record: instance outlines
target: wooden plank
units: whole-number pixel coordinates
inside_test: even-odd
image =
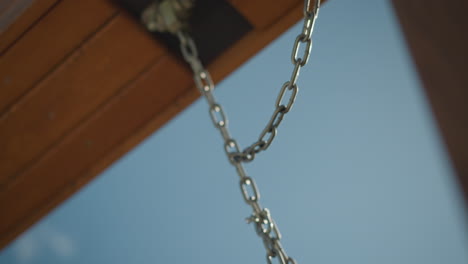
[[[8,47],[9,47],[35,24],[43,15],[47,13],[50,9],[59,0],[37,0],[30,3],[29,7],[22,11],[23,12],[19,18],[15,19],[15,23],[5,20],[6,25],[0,28],[0,57]]]
[[[180,65],[167,55],[150,68],[143,71],[137,80],[117,93],[91,117],[80,125],[75,131],[62,140],[54,150],[45,155],[37,165],[25,172],[22,180],[13,186],[6,192],[0,193],[0,222],[0,245],[4,245],[8,241],[31,224],[51,208],[70,195],[94,175],[87,172],[94,162],[111,151],[117,145],[164,110],[182,93],[192,87],[191,74]],[[28,199],[24,199],[24,193],[28,193]],[[163,125],[166,120],[158,125]],[[71,157],[66,153],[72,153]],[[71,166],[75,170],[70,170]],[[129,112],[130,107],[133,111]]]
[[[111,5],[105,1],[85,0],[76,1],[74,0],[64,0],[54,7],[52,11],[45,16],[25,35],[12,46],[0,59],[0,89],[2,92],[0,99],[0,114],[5,115],[4,111],[16,101],[19,97],[27,92],[36,83],[43,78],[58,64],[68,55],[99,29],[102,25],[116,14],[117,10]]]
[[[0,121],[0,147],[9,146],[9,155],[0,156],[0,178],[4,159],[14,153],[22,161],[5,170],[16,171],[0,187],[0,215],[7,215],[0,219],[0,248],[71,195],[91,179],[194,101],[199,95],[191,80],[191,75],[186,65],[182,67],[171,58],[159,59],[165,51],[159,46],[153,43],[139,27],[120,14],[102,30],[79,48],[26,96]],[[302,17],[302,1],[284,12],[270,24],[255,29],[228,49],[208,67],[212,73],[214,81],[218,82],[273,40]],[[13,141],[5,140],[4,131]],[[27,122],[22,122],[22,116],[29,118]],[[30,154],[16,154],[22,150]],[[16,127],[9,129],[10,124]],[[31,153],[30,148],[37,153]],[[117,21],[122,21],[116,26]]]
[[[4,31],[12,22],[32,4],[33,0],[5,0],[2,2],[0,2],[0,33]]]
[[[37,157],[57,140],[71,129],[87,115],[92,113],[100,104],[119,89],[121,85],[129,80],[163,53],[162,49],[156,47],[155,42],[140,30],[127,16],[121,15],[116,18],[84,45],[76,50],[72,55],[31,93],[20,102],[15,105],[15,111],[10,112],[6,117],[0,120],[0,177],[1,181],[0,190],[9,185],[11,181],[17,177],[18,169],[24,170]]]
[[[255,1],[249,0],[228,0],[230,4],[236,8],[254,27],[258,29],[262,29],[268,26],[273,24],[292,8],[298,5],[304,2],[300,0],[283,0],[279,3],[272,4],[271,0],[259,0]]]
[[[468,36],[467,32],[468,24],[468,2],[464,0],[439,1],[431,0],[415,0],[411,1],[399,0],[393,0],[393,3],[418,71],[444,139],[446,145],[466,198],[468,202],[468,84]]]

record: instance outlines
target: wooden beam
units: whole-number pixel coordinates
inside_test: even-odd
[[[70,196],[149,135],[162,126],[199,97],[187,65],[169,53],[163,44],[155,40],[135,21],[107,0],[36,0],[28,10],[0,36],[0,49],[3,39],[9,43],[0,55],[0,187],[0,249]],[[275,2],[275,6],[255,18],[250,8],[268,5],[268,0],[236,1],[235,8],[256,26],[228,48],[208,66],[216,83],[224,78],[302,18],[302,2],[298,0],[283,0]]]
[[[2,146],[0,172],[0,186],[7,185],[22,170],[28,167],[29,163],[42,152],[46,150],[51,144],[79,122],[83,118],[119,89],[121,85],[131,79],[146,66],[163,53],[162,49],[154,49],[154,42],[143,35],[131,34],[135,31],[128,30],[127,17],[123,16],[117,18],[108,24],[84,46],[78,49],[59,67],[52,72],[46,79],[41,81],[28,96],[23,97],[15,106],[14,110],[6,112],[0,120],[0,138],[9,138]],[[100,61],[95,60],[99,55]],[[127,49],[131,47],[136,49]]]
[[[97,174],[89,171],[95,162],[110,152],[124,140],[137,131],[150,120],[159,114],[175,100],[178,95],[191,87],[191,74],[167,55],[158,59],[156,64],[145,69],[131,82],[114,95],[89,118],[70,133],[51,151],[41,157],[41,161],[21,174],[22,178],[9,186],[9,190],[0,194],[0,212],[10,212],[0,219],[1,245],[15,237],[17,230],[22,230],[41,217],[58,203],[81,187]],[[166,88],[161,90],[153,88],[155,83]],[[24,193],[28,193],[28,200],[23,197]],[[162,75],[169,77],[161,79]],[[134,117],[139,114],[139,118]],[[165,122],[160,122],[160,126]]]
[[[5,14],[5,13],[0,14],[0,20],[5,24],[0,26],[0,55],[2,55],[8,47],[11,47],[14,43],[18,39],[27,32],[30,27],[40,20],[42,16],[48,12],[54,5],[59,0],[37,0],[30,3],[23,2],[19,3],[13,0],[8,1],[13,5],[22,5],[19,7],[9,7],[14,10],[14,15]],[[27,4],[27,7],[23,6]]]
[[[4,112],[10,107],[26,92],[65,60],[73,51],[81,46],[91,36],[100,29],[103,24],[110,19],[117,13],[117,9],[110,4],[104,1],[84,0],[80,1],[68,0],[63,0],[54,7],[54,12],[49,13],[10,48],[0,58],[0,88],[3,94],[0,98],[0,112],[3,115],[8,114]]]
[[[450,0],[446,1],[428,0],[392,0],[419,74],[444,140],[463,191],[468,202],[468,14],[468,0]]]

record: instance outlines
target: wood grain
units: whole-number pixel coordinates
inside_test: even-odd
[[[190,72],[185,64],[172,57],[131,19],[116,10],[99,28],[54,65],[44,65],[42,70],[49,68],[22,96],[11,105],[0,120],[0,147],[4,153],[0,152],[0,235],[1,248],[72,194],[199,97],[199,93],[192,84]],[[302,17],[302,1],[290,6],[290,1],[277,1],[282,8],[276,8],[276,14],[261,13],[270,17],[259,23],[256,28],[226,50],[208,66],[216,83],[220,81],[295,23]],[[17,45],[35,31],[47,17],[54,16],[58,6],[68,1],[63,0],[49,11],[8,49],[4,56],[14,51]],[[14,74],[21,76],[31,70],[27,68],[17,68]],[[43,31],[45,38],[53,38],[51,32]],[[97,5],[107,5],[106,0],[96,0]],[[89,0],[78,3],[94,5]],[[13,59],[22,57],[19,52]]]
[[[191,86],[191,74],[187,71],[172,58],[166,56],[150,67],[143,70],[132,84],[126,86],[113,96],[91,116],[58,144],[54,149],[42,157],[41,161],[24,173],[22,180],[13,185],[9,191],[0,193],[0,212],[3,216],[0,220],[0,237],[5,239],[13,236],[9,233],[21,227],[25,227],[31,224],[31,219],[43,214],[45,209],[57,204],[57,195],[63,199],[64,192],[69,195],[90,178],[88,171],[94,162],[111,151],[113,147],[129,136],[161,112],[181,94]],[[28,193],[28,199],[23,199],[24,193]]]
[[[20,17],[15,17],[14,23],[8,19],[5,19],[5,24],[0,31],[0,56],[19,38],[23,35],[45,14],[59,1],[57,0],[36,0],[31,2],[26,9],[21,11],[22,13]]]
[[[5,0],[2,2],[0,2],[0,33],[2,32],[19,16],[32,4],[33,0]]]
[[[15,110],[10,112],[6,117],[0,120],[0,171],[1,189],[7,187],[12,179],[31,162],[80,121],[120,88],[122,84],[133,78],[135,74],[163,53],[162,49],[157,49],[152,39],[141,31],[137,27],[127,16],[122,15],[117,17],[84,45],[75,50],[73,54],[21,101],[15,105]]]
[[[8,115],[7,109],[17,100],[65,59],[73,50],[77,48],[91,36],[108,20],[117,12],[115,8],[105,1],[85,0],[76,1],[74,0],[64,0],[54,7],[53,12],[49,12],[40,22],[10,48],[7,53],[0,57],[0,89],[2,92],[0,99],[0,116]]]

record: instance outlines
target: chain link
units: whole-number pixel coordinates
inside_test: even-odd
[[[208,103],[210,116],[214,125],[220,132],[223,138],[225,152],[231,164],[235,167],[240,179],[240,189],[245,202],[252,207],[253,214],[245,220],[249,223],[253,223],[257,235],[262,239],[266,252],[267,263],[271,264],[274,258],[282,264],[296,264],[295,260],[287,255],[280,242],[281,236],[279,229],[267,208],[262,208],[259,203],[260,193],[254,179],[247,175],[243,163],[253,161],[256,154],[267,149],[271,144],[277,134],[277,129],[283,120],[284,116],[289,112],[293,105],[298,91],[297,81],[301,68],[306,65],[309,59],[312,46],[312,41],[311,37],[315,21],[319,12],[320,0],[316,0],[312,9],[309,0],[305,0],[304,7],[304,21],[302,32],[296,37],[291,55],[291,60],[294,67],[289,81],[285,82],[281,88],[275,103],[275,109],[269,121],[260,134],[258,140],[242,151],[237,142],[229,133],[227,116],[213,94],[214,84],[208,70],[201,64],[196,46],[192,38],[185,32],[181,31],[177,32],[183,57],[192,69],[196,86],[199,91],[206,99]],[[301,56],[298,55],[304,43],[304,48]]]
[[[294,66],[293,70],[291,74],[290,80],[285,82],[281,88],[276,101],[275,109],[270,120],[262,131],[257,141],[256,141],[242,151],[237,158],[245,162],[249,162],[253,160],[258,153],[267,149],[271,144],[277,133],[277,129],[285,114],[289,112],[293,105],[299,88],[298,89],[297,81],[300,73],[300,69],[306,65],[309,59],[312,46],[312,39],[311,37],[316,17],[317,19],[320,4],[319,0],[315,1],[314,9],[310,11],[310,1],[306,0],[304,4],[304,19],[302,31],[296,38],[294,44],[291,55],[291,61]],[[291,91],[289,98],[286,105],[281,102],[287,91]],[[304,45],[302,56],[298,57],[299,52],[303,43]],[[266,135],[270,136],[265,140]]]

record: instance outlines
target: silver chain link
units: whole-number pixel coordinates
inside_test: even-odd
[[[209,107],[209,114],[214,125],[220,132],[223,138],[225,152],[231,164],[235,167],[240,179],[240,189],[245,202],[252,207],[253,212],[251,216],[246,219],[248,223],[253,223],[256,233],[263,241],[266,251],[267,263],[271,264],[273,259],[277,258],[280,264],[296,264],[295,260],[287,255],[280,242],[281,238],[280,232],[268,209],[263,207],[259,204],[260,194],[254,179],[248,176],[242,163],[254,160],[256,154],[267,149],[271,144],[277,134],[277,130],[285,115],[293,106],[298,90],[297,81],[301,68],[307,64],[312,46],[312,41],[311,37],[315,21],[318,15],[320,0],[316,1],[312,8],[309,0],[305,0],[304,7],[304,21],[302,32],[296,37],[292,51],[291,60],[294,67],[290,79],[283,84],[281,88],[275,104],[275,109],[268,123],[260,134],[258,140],[242,151],[237,142],[230,134],[228,128],[228,119],[221,105],[217,102],[213,93],[214,84],[208,70],[201,64],[196,46],[190,35],[183,31],[177,32],[183,57],[193,70],[196,87],[207,100]],[[302,56],[298,56],[302,44],[305,45]]]

